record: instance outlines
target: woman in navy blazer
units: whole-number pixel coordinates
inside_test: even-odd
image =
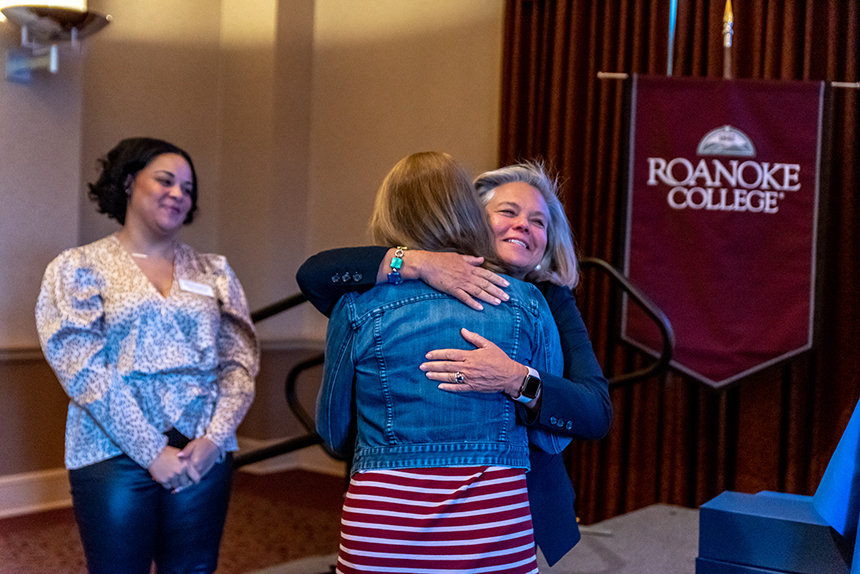
[[[496,250],[512,276],[534,282],[547,301],[559,331],[564,359],[564,377],[538,371],[540,390],[536,400],[516,405],[522,423],[534,425],[567,437],[597,440],[608,432],[612,414],[608,384],[597,361],[571,290],[578,282],[578,270],[569,223],[557,195],[557,181],[547,176],[541,164],[523,163],[484,173],[474,181],[495,235]],[[573,489],[561,456],[532,448],[527,479],[536,542],[551,566],[577,543],[580,537],[576,521]],[[443,349],[430,352],[421,368],[446,391],[505,392],[514,398],[524,391],[529,368],[512,360],[490,340],[464,330],[463,337],[477,348],[470,351]],[[300,288],[314,306],[328,316],[339,298],[348,291],[365,291],[387,280],[394,248],[371,246],[328,250],[309,258],[296,273]],[[406,250],[400,271],[404,280],[421,280],[454,296],[473,308],[482,309],[480,301],[496,305],[508,296],[504,293],[505,279],[479,266],[483,259],[459,254]]]

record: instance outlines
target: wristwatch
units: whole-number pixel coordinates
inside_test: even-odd
[[[519,396],[516,397],[515,400],[522,403],[528,403],[537,398],[540,392],[542,383],[538,372],[534,369],[528,366],[528,373],[525,377],[521,386]]]

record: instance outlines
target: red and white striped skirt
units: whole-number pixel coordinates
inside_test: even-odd
[[[340,549],[336,571],[341,574],[369,573],[429,574],[443,572],[507,574],[537,574],[538,570],[524,469],[493,467],[453,467],[445,468],[388,470],[359,472],[352,477],[343,508]]]

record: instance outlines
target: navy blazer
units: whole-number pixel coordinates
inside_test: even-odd
[[[542,381],[541,407],[537,416],[531,415],[521,404],[517,404],[519,417],[526,425],[536,425],[564,436],[586,439],[601,439],[609,430],[612,414],[607,382],[596,359],[584,324],[570,289],[546,282],[536,284],[548,303],[559,332],[564,361],[564,377],[539,371]],[[580,540],[574,506],[574,492],[561,455],[530,448],[530,471],[526,474],[536,542],[550,565],[554,564]],[[388,247],[369,246],[324,251],[308,259],[297,272],[297,281],[302,292],[317,309],[328,317],[341,295],[350,291],[364,292],[375,286],[377,274]]]

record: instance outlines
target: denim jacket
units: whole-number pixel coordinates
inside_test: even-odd
[[[509,300],[497,306],[486,305],[483,311],[474,311],[457,300],[415,280],[397,285],[382,285],[363,294],[346,293],[336,305],[328,325],[324,379],[317,403],[317,428],[324,441],[335,450],[344,454],[354,445],[353,471],[394,468],[493,465],[529,469],[529,441],[550,452],[560,452],[570,440],[517,422],[515,401],[503,393],[455,393],[443,391],[418,368],[429,350],[448,348],[472,349],[459,332],[462,326],[496,343],[510,358],[544,372],[561,374],[563,366],[558,331],[544,297],[533,285],[510,278]]]

